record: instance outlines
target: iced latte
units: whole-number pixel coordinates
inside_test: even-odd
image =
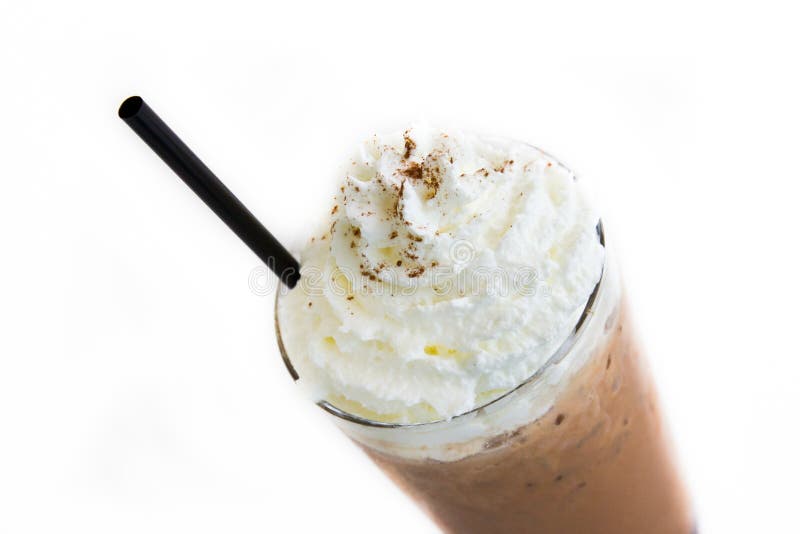
[[[276,313],[280,348],[294,376],[350,437],[448,533],[692,533],[693,515],[670,454],[654,388],[633,333],[616,266],[608,253],[601,223],[568,169],[548,155],[524,143],[416,127],[398,135],[371,138],[345,167],[330,220],[303,250],[301,285],[278,298]]]

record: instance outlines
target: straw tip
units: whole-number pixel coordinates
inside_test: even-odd
[[[138,113],[144,103],[143,99],[138,96],[130,96],[122,102],[118,110],[118,114],[121,119],[127,119],[132,117]]]

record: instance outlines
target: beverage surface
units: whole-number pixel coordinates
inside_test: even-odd
[[[311,238],[300,255],[301,284],[278,300],[281,339],[300,379],[316,400],[324,399],[343,410],[372,420],[407,423],[423,422],[452,417],[480,406],[522,383],[540,368],[572,331],[602,273],[605,252],[596,233],[598,218],[568,169],[548,155],[525,143],[416,126],[400,134],[370,137],[341,171],[342,180],[327,225]]]

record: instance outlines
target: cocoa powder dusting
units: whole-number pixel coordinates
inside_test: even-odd
[[[404,141],[405,151],[403,155],[403,159],[408,159],[413,151],[414,151],[416,147],[416,143],[409,136],[407,130],[403,135]]]
[[[417,267],[419,268],[412,269],[407,272],[407,276],[410,278],[414,278],[418,277],[424,273],[425,269],[424,267]]]
[[[417,162],[411,162],[404,168],[400,170],[400,173],[414,180],[421,180],[423,176],[423,165]]]

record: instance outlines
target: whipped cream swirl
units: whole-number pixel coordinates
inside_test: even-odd
[[[598,217],[577,185],[572,173],[552,157],[525,143],[416,126],[398,135],[374,136],[364,143],[346,166],[328,225],[310,240],[300,255],[302,279],[297,288],[279,298],[277,310],[283,344],[301,380],[316,400],[324,399],[343,410],[376,421],[415,423],[448,418],[473,409],[514,388],[537,371],[571,332],[602,272],[605,251],[596,234]]]

